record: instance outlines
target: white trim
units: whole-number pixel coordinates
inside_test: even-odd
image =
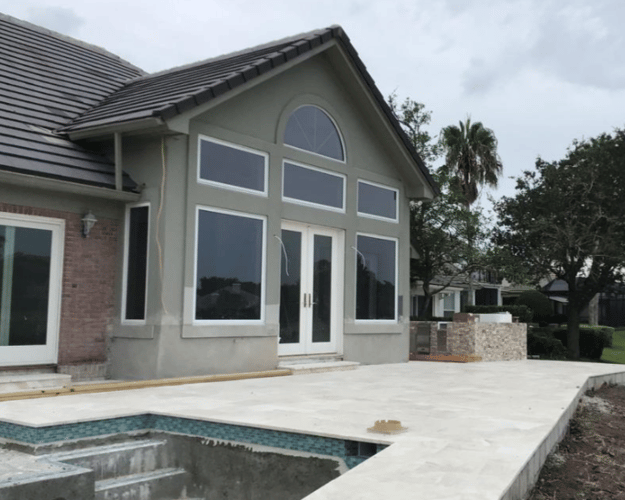
[[[347,176],[343,174],[327,170],[322,168],[301,163],[290,159],[284,158],[282,162],[281,198],[283,202],[286,202],[309,207],[335,212],[342,213],[346,213],[346,192]],[[341,178],[343,182],[342,185],[342,207],[340,208],[330,206],[289,197],[284,195],[285,163],[289,163],[297,167],[320,172],[329,175]]]
[[[193,285],[192,324],[198,326],[221,325],[265,325],[265,320],[266,275],[266,249],[267,217],[255,214],[248,213],[201,205],[196,205],[195,218],[195,232]],[[225,214],[262,221],[261,266],[261,286],[260,309],[260,319],[256,320],[200,320],[196,319],[197,296],[197,272],[198,250],[199,212],[202,210],[209,212]]]
[[[357,215],[363,217],[388,222],[399,223],[399,189],[388,186],[378,183],[362,179],[357,179],[357,201],[356,205],[357,209]],[[358,211],[360,192],[359,187],[360,183],[366,184],[386,190],[395,192],[395,207],[396,215],[394,219],[389,217],[386,217]]]
[[[322,107],[318,105],[310,103],[306,103],[298,106],[293,110],[291,112],[286,120],[282,138],[282,143],[283,145],[292,149],[314,155],[318,157],[338,162],[343,164],[347,164],[347,153],[345,143],[340,128],[335,120],[330,113],[329,113]],[[341,160],[324,155],[308,150],[299,148],[288,144],[284,142],[284,137],[286,133],[286,128],[291,117],[294,113],[302,107],[315,107],[321,111],[330,119],[336,130],[341,144],[343,155],[343,159]]]
[[[58,360],[58,348],[61,312],[61,304],[63,279],[65,220],[38,216],[33,216],[0,212],[0,225],[46,230],[51,232],[50,263],[48,298],[48,314],[46,326],[46,344],[29,346],[0,346],[0,366],[8,366],[46,364],[56,364]]]
[[[386,319],[356,319],[357,309],[357,294],[354,303],[354,324],[398,324],[399,320],[397,311],[398,307],[399,285],[398,281],[399,275],[399,261],[398,257],[399,247],[399,239],[394,237],[383,236],[375,234],[357,232],[355,236],[355,248],[358,249],[358,236],[363,236],[371,238],[393,241],[395,244],[395,289],[394,312],[394,319],[390,320]],[[358,255],[356,255],[355,264],[355,276],[354,290],[357,290],[357,263]]]
[[[151,207],[149,202],[141,203],[126,205],[125,216],[124,243],[123,270],[122,292],[121,317],[121,325],[145,325],[147,318],[148,290],[148,278],[150,242],[151,214]],[[144,319],[139,320],[135,319],[126,319],[126,312],[127,292],[128,266],[129,241],[130,231],[130,211],[134,208],[146,207],[148,207],[148,222],[147,235],[146,258],[145,300],[144,309]]]
[[[254,149],[200,134],[198,134],[197,159],[197,183],[203,185],[207,185],[219,188],[251,194],[258,196],[268,197],[268,167],[269,153]],[[243,187],[202,178],[201,175],[201,153],[202,141],[212,142],[212,143],[253,154],[264,158],[264,175],[263,179],[264,188],[262,191]]]

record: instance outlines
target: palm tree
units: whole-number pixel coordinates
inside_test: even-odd
[[[467,206],[471,204],[477,199],[479,192],[479,187],[486,184],[493,187],[497,186],[498,177],[501,175],[503,167],[497,151],[497,140],[492,130],[485,128],[481,122],[472,123],[469,117],[465,123],[459,122],[459,128],[452,125],[444,128],[441,132],[441,141],[446,154],[446,169],[450,175],[456,176]]]

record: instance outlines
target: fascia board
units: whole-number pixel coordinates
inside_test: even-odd
[[[0,183],[5,184],[23,187],[40,189],[48,191],[62,192],[105,199],[114,200],[122,202],[134,202],[139,201],[141,195],[137,193],[125,191],[119,191],[112,189],[72,182],[20,173],[4,171],[0,171]]]

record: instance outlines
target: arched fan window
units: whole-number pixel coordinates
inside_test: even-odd
[[[337,128],[331,118],[322,110],[316,106],[306,105],[298,108],[292,113],[287,122],[284,139],[284,144],[300,149],[341,161],[344,161],[344,153],[343,144]]]

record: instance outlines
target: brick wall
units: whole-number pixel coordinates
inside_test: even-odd
[[[11,205],[0,203],[0,212],[65,219],[65,232],[61,313],[59,336],[59,371],[67,372],[71,365],[98,364],[106,362],[108,336],[113,323],[115,274],[117,266],[118,239],[120,235],[121,221],[99,217],[88,238],[82,236],[81,214],[53,210]]]

